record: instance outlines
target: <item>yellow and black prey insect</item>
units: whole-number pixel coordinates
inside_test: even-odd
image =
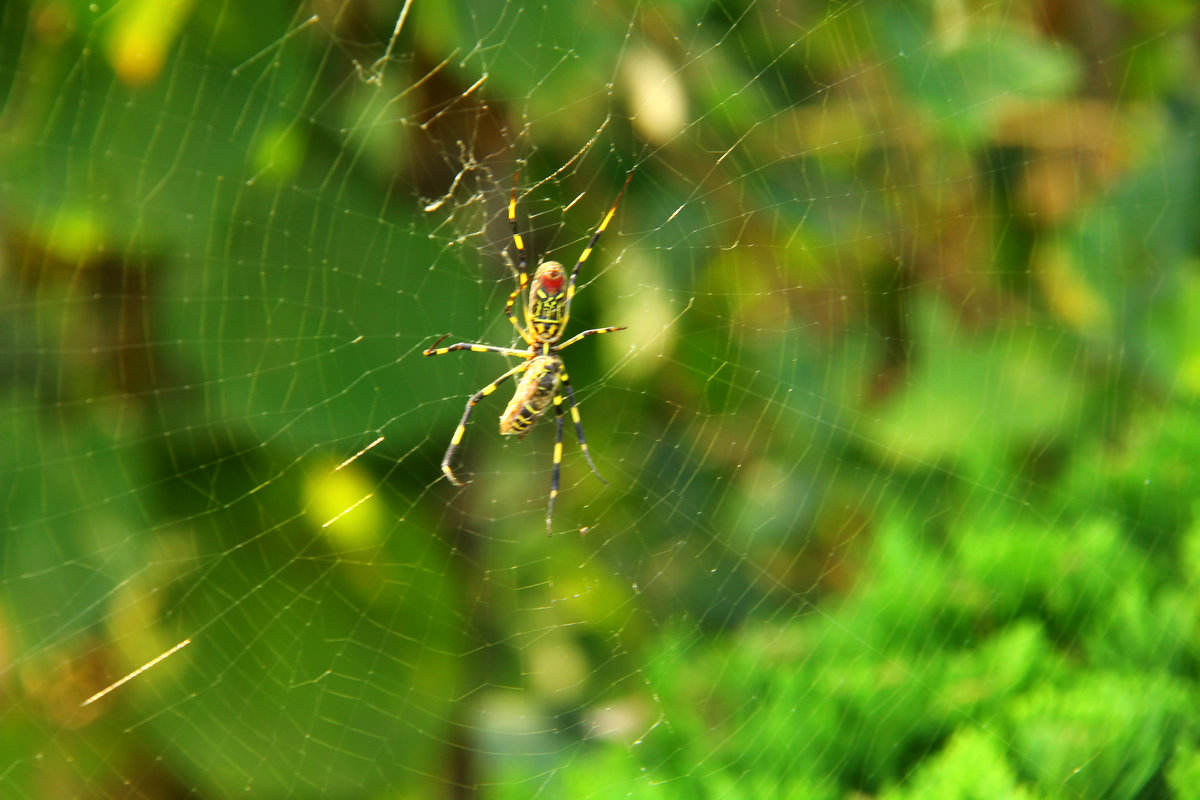
[[[470,397],[441,463],[442,471],[450,482],[458,486],[465,485],[454,473],[450,463],[460,445],[473,409],[481,399],[491,394],[509,377],[517,377],[516,391],[500,418],[500,434],[523,437],[552,404],[555,412],[557,425],[551,484],[546,518],[547,534],[551,532],[553,510],[559,488],[563,433],[563,398],[565,393],[579,444],[591,470],[602,483],[607,484],[596,468],[588,449],[578,409],[560,351],[588,336],[623,330],[624,325],[585,330],[560,343],[567,326],[578,273],[611,221],[632,177],[632,170],[617,197],[576,262],[564,287],[565,271],[560,262],[548,261],[538,263],[531,281],[528,275],[526,250],[516,219],[517,174],[508,205],[508,218],[518,259],[517,286],[508,296],[504,312],[528,348],[522,349],[467,342],[438,347],[448,334],[423,352],[425,356],[440,355],[454,351],[490,352],[523,358],[522,362],[504,373]],[[518,298],[528,288],[522,323],[514,313]]]

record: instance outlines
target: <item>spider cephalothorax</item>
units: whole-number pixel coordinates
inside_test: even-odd
[[[527,328],[539,342],[547,344],[556,343],[562,336],[568,320],[568,307],[567,294],[564,290],[565,277],[563,268],[557,261],[546,261],[538,267],[531,282],[529,297],[525,315]]]

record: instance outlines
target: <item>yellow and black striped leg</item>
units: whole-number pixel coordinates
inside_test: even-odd
[[[529,351],[525,350],[474,343],[458,343],[442,347],[436,347],[439,343],[449,336],[447,335],[422,353],[426,356],[440,355],[455,351],[465,350],[472,352],[493,352],[505,355],[525,358],[529,356]]]
[[[573,268],[567,290],[566,301],[568,313],[575,292],[577,275],[582,265],[590,256],[597,242],[610,223],[633,176],[632,169],[628,175],[624,184],[614,203],[592,236]]]
[[[593,335],[623,330],[625,330],[627,326],[611,326],[609,327],[586,330],[572,337],[557,347],[556,350],[560,351],[584,338]]]
[[[463,437],[467,423],[476,404],[483,398],[491,394],[508,378],[526,369],[529,365],[530,361],[525,361],[506,372],[469,398],[460,422],[453,435],[449,446],[442,460],[441,469],[449,481],[456,486],[463,486],[466,482],[459,480],[454,474],[450,465]]]
[[[519,176],[519,170],[514,175],[514,184],[508,207],[508,217],[512,232],[513,242],[518,255],[518,285],[508,297],[504,310],[506,316],[522,338],[528,345],[534,342],[519,323],[514,313],[514,309],[517,299],[528,286],[527,259],[523,238],[518,229],[516,217],[516,205],[517,183]]]
[[[508,297],[504,310],[505,315],[523,340],[530,345],[534,345],[534,340],[525,330],[521,325],[514,313],[514,307],[516,299],[524,287],[519,285]]]
[[[518,254],[519,282],[518,291],[525,288],[528,283],[526,251],[524,245],[523,239],[518,229],[516,215],[516,202],[519,174],[519,169],[514,175],[514,183],[508,206],[508,219],[512,230],[513,242]]]
[[[556,416],[556,439],[553,454],[552,478],[546,518],[547,532],[548,536],[552,535],[552,515],[554,506],[559,489],[562,454],[563,429],[562,394],[558,393],[554,399],[554,405]]]
[[[576,431],[578,442],[591,470],[606,487],[608,483],[598,471],[591,457],[583,430],[579,411],[565,368],[560,374],[561,385],[565,390],[570,407],[570,411]],[[556,409],[559,415],[560,434],[562,421],[561,406],[562,393],[555,397]],[[561,449],[561,434],[560,436],[559,445],[556,449],[556,465]]]

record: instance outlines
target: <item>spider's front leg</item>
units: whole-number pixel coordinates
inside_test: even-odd
[[[528,345],[534,345],[535,341],[521,325],[514,313],[514,308],[519,297],[527,288],[529,281],[527,270],[527,257],[523,238],[518,229],[516,214],[516,199],[519,174],[519,169],[514,175],[514,183],[508,206],[508,219],[511,227],[513,243],[519,258],[517,273],[517,286],[507,298],[504,313],[523,340]]]

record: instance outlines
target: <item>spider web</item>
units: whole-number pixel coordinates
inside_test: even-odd
[[[579,3],[220,3],[42,0],[0,9],[0,308],[4,321],[4,539],[0,560],[0,777],[5,797],[1190,797],[1200,783],[1200,734],[1187,710],[1196,697],[1200,555],[1195,463],[1200,458],[1195,14],[1185,2]],[[471,484],[450,486],[438,466],[467,398],[516,362],[493,354],[420,355],[436,339],[517,345],[502,310],[515,274],[506,205],[513,189],[529,256],[573,264],[632,169],[633,178],[612,223],[583,269],[568,331],[626,325],[563,353],[603,484],[590,474],[568,423],[553,537],[543,533],[555,429],[543,422],[521,442],[495,430],[512,382],[478,406],[455,463]]]

